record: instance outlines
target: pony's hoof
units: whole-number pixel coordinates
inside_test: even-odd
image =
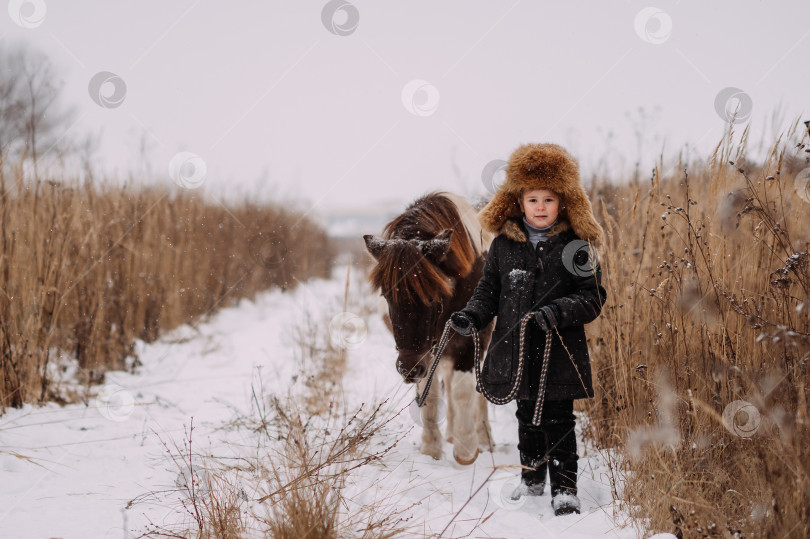
[[[453,456],[457,463],[464,466],[470,465],[475,462],[479,454],[478,447],[473,456],[469,460],[461,458],[454,452]]]
[[[494,442],[491,437],[485,437],[479,436],[478,439],[479,440],[478,447],[483,451],[489,451],[495,446]]]
[[[428,447],[423,445],[419,451],[423,454],[429,456],[435,460],[441,460],[442,456],[442,451],[441,447],[435,448],[437,447]]]

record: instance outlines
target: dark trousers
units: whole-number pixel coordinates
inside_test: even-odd
[[[533,470],[522,470],[523,481],[529,485],[545,483],[547,468],[550,481],[552,497],[561,491],[576,494],[578,456],[575,433],[575,417],[573,413],[573,400],[544,402],[540,427],[531,424],[535,406],[535,400],[518,400],[516,416],[519,423],[519,441],[518,446],[522,465],[533,468]]]

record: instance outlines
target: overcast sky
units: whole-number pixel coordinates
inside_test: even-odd
[[[716,145],[726,124],[724,109],[717,110],[717,95],[729,87],[758,139],[773,137],[772,115],[779,112],[786,122],[808,113],[810,30],[810,1],[743,1],[584,2],[494,1],[261,1],[161,0],[115,1],[86,0],[10,1],[8,15],[0,18],[0,48],[26,42],[51,57],[63,80],[65,103],[76,106],[78,120],[66,137],[88,132],[103,133],[98,165],[112,174],[143,174],[148,168],[169,183],[169,162],[181,151],[198,155],[180,173],[216,192],[238,191],[298,199],[316,214],[348,206],[370,206],[389,199],[408,200],[432,189],[445,188],[471,195],[486,193],[481,171],[493,160],[506,158],[522,142],[556,142],[567,146],[581,161],[584,176],[603,174],[606,163],[616,174],[629,172],[640,154],[642,169],[649,170],[662,147],[669,157],[688,146],[704,156]],[[107,71],[115,76],[101,77],[93,97],[89,88],[95,74]],[[138,148],[143,135],[148,143],[148,163],[142,162]]]

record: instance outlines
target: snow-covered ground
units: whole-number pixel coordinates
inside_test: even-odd
[[[332,279],[307,282],[291,292],[272,291],[221,312],[196,328],[182,327],[153,344],[138,346],[142,365],[134,375],[122,372],[108,373],[105,385],[87,404],[57,405],[10,410],[0,417],[0,538],[126,538],[139,536],[149,523],[170,523],[179,519],[178,507],[164,504],[160,494],[177,490],[179,472],[163,445],[181,444],[193,416],[195,451],[222,459],[239,458],[241,450],[253,444],[250,431],[230,428],[235,417],[250,415],[253,393],[260,378],[265,394],[287,395],[302,379],[294,348],[293,331],[305,316],[329,317],[342,311],[345,282],[345,268]],[[377,315],[365,315],[368,331],[348,349],[348,370],[343,380],[344,406],[349,411],[361,404],[386,401],[387,414],[397,414],[375,445],[383,447],[404,434],[404,439],[379,462],[357,469],[345,490],[356,499],[383,500],[401,510],[416,535],[451,537],[605,537],[637,538],[635,528],[616,524],[624,520],[611,501],[608,471],[599,454],[580,445],[579,485],[583,514],[554,517],[547,488],[544,496],[513,503],[506,496],[517,483],[518,469],[492,467],[518,463],[515,406],[489,407],[496,447],[493,453],[483,453],[472,466],[462,467],[453,461],[451,444],[445,444],[445,457],[438,462],[418,452],[420,430],[408,404],[413,398],[413,386],[404,386],[395,370],[393,340]],[[351,298],[361,293],[358,279],[352,279]]]

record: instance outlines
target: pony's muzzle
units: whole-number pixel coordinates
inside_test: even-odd
[[[398,371],[406,383],[415,383],[424,378],[427,373],[426,361],[429,357],[429,353],[419,352],[400,352],[396,363]]]

